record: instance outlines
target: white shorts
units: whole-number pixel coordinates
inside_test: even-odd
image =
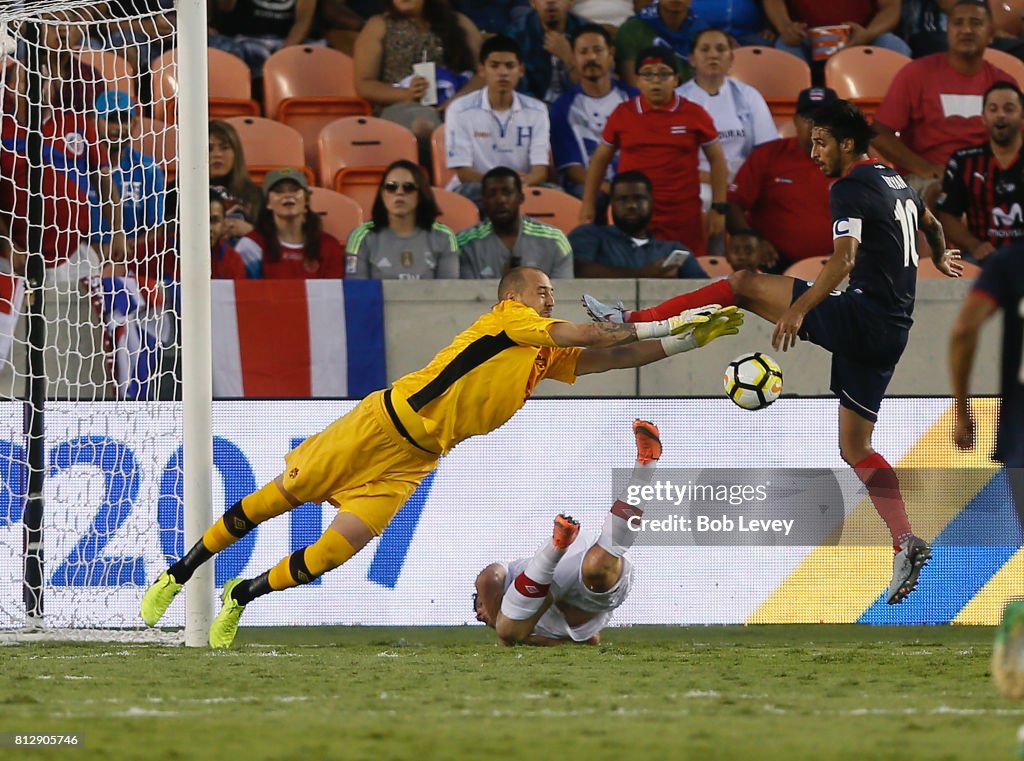
[[[577,541],[557,565],[550,591],[555,601],[539,619],[533,630],[534,634],[555,639],[567,639],[579,642],[586,641],[605,627],[611,619],[613,611],[624,602],[630,590],[632,581],[632,567],[628,559],[624,557],[622,575],[614,587],[606,592],[598,593],[587,588],[582,579],[582,562],[587,550],[593,545]],[[556,606],[559,602],[584,611],[595,613],[594,617],[575,629],[571,627]],[[524,571],[530,559],[519,559],[508,564],[505,586],[506,591],[517,576]]]

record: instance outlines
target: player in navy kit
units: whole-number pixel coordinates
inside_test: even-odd
[[[902,601],[916,586],[918,575],[931,553],[925,541],[913,535],[896,474],[884,457],[872,448],[871,440],[882,398],[906,344],[912,320],[918,264],[917,229],[924,233],[937,268],[950,277],[958,277],[963,269],[956,251],[947,251],[941,225],[896,171],[866,156],[874,132],[859,109],[847,101],[838,100],[814,111],[811,157],[828,177],[837,178],[830,191],[834,252],[815,282],[745,271],[652,308],[630,312],[584,297],[584,304],[595,319],[629,322],[656,319],[653,315],[674,315],[685,309],[707,304],[737,305],[775,323],[772,345],[785,352],[800,336],[832,352],[831,388],[840,398],[839,439],[841,455],[865,484],[873,503],[890,530],[895,552],[893,577],[886,594],[890,605]],[[834,291],[849,274],[849,287],[841,294]]]
[[[975,422],[968,396],[969,380],[980,328],[999,308],[1003,309],[1003,334],[1001,380],[1001,405],[993,459],[1005,464],[1018,517],[1024,528],[1024,347],[1024,242],[1000,249],[986,260],[983,271],[966,298],[951,331],[950,366],[955,403],[954,441],[957,447],[968,451],[975,446]],[[1017,698],[1024,697],[1024,602],[1014,602],[1006,606],[993,653],[993,675],[1000,690],[1006,697]]]

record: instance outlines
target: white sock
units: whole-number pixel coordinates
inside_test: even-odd
[[[523,572],[519,574],[505,593],[502,600],[501,611],[507,618],[514,620],[526,620],[533,616],[540,608],[547,596],[558,563],[565,554],[565,550],[556,548],[549,539],[531,558]]]
[[[634,467],[627,489],[618,498],[606,516],[603,529],[597,541],[597,545],[613,556],[622,557],[633,545],[637,532],[631,529],[628,522],[631,517],[643,517],[643,505],[631,505],[626,501],[630,487],[648,485],[656,472],[657,460],[646,464],[637,463]]]

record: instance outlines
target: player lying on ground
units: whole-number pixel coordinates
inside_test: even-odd
[[[866,155],[874,131],[856,105],[840,100],[814,111],[811,156],[827,177],[838,178],[830,189],[834,251],[815,282],[742,270],[692,293],[678,296],[650,309],[630,312],[584,295],[584,304],[594,319],[627,322],[661,319],[706,303],[735,304],[775,323],[772,346],[785,352],[799,337],[821,346],[832,353],[831,390],[839,396],[839,450],[866,486],[874,506],[889,528],[895,552],[892,578],[886,594],[889,604],[899,603],[915,588],[920,571],[931,555],[927,543],[913,534],[896,474],[884,457],[872,448],[872,436],[882,398],[905,347],[911,326],[917,279],[917,230],[924,232],[936,267],[949,277],[959,277],[963,269],[957,251],[947,250],[941,225],[897,172]],[[848,274],[850,284],[844,293],[834,291]]]
[[[647,324],[623,325],[574,324],[551,318],[555,292],[545,272],[524,266],[508,272],[499,283],[497,304],[439,352],[427,367],[397,380],[389,390],[371,393],[350,412],[287,454],[285,471],[272,482],[233,505],[180,560],[169,567],[143,595],[140,614],[147,625],[156,625],[182,586],[202,564],[250,532],[258,524],[307,502],[331,502],[340,512],[317,542],[282,559],[274,568],[252,579],[227,581],[222,592],[223,607],[212,624],[209,637],[211,647],[228,647],[233,640],[243,608],[259,596],[307,583],[347,561],[375,536],[380,534],[441,457],[466,438],[496,430],[517,411],[544,377],[571,383],[580,375],[640,366],[699,347],[720,336],[737,333],[743,318],[735,308],[713,308]]]
[[[495,629],[502,644],[556,645],[561,644],[599,644],[601,630],[608,622],[614,610],[624,602],[631,587],[631,564],[624,556],[634,542],[635,534],[627,525],[630,516],[642,516],[642,509],[627,504],[623,498],[615,502],[606,516],[602,534],[588,547],[573,544],[579,532],[579,523],[561,514],[555,519],[552,540],[544,544],[531,558],[517,560],[507,564],[493,563],[484,568],[476,578],[473,602],[477,620]],[[637,420],[632,425],[636,441],[637,457],[629,484],[642,486],[651,483],[662,451],[659,430],[653,423]]]
[[[1024,528],[1024,370],[1024,254],[1024,243],[1002,248],[987,258],[984,269],[966,298],[959,314],[952,327],[949,357],[955,408],[954,442],[959,449],[970,450],[975,446],[975,422],[969,398],[969,383],[980,329],[999,309],[1003,310],[1003,335],[1001,377],[1001,402],[995,448],[991,459],[1004,463],[1020,525]],[[993,652],[992,674],[999,691],[1006,697],[1016,699],[1024,698],[1024,601],[1014,601],[1006,605]]]

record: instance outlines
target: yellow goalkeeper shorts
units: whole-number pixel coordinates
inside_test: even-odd
[[[300,500],[316,503],[328,501],[344,512],[352,513],[365,523],[375,535],[379,535],[412,494],[420,483],[437,465],[439,455],[424,451],[411,443],[396,430],[384,407],[382,390],[369,395],[350,412],[287,454],[283,482],[287,491]]]

